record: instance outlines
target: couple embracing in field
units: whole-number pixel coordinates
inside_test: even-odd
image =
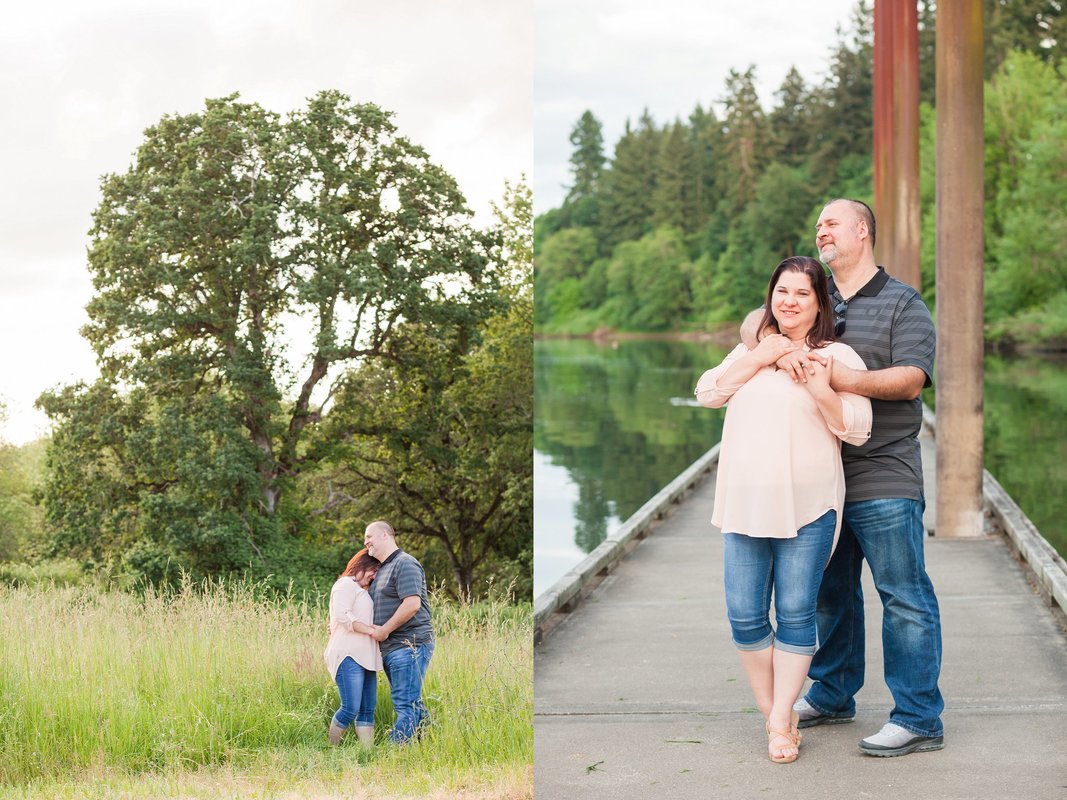
[[[354,555],[332,588],[329,611],[330,637],[324,655],[328,671],[338,686],[341,703],[329,726],[329,741],[336,746],[353,722],[361,745],[373,746],[378,671],[385,670],[397,719],[388,737],[397,745],[409,741],[429,719],[422,697],[423,682],[435,647],[424,569],[416,559],[397,546],[393,527],[385,521],[375,521],[366,526],[363,549]]]

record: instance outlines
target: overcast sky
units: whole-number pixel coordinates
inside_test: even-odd
[[[636,120],[646,106],[658,124],[686,118],[698,102],[705,108],[717,104],[725,94],[725,80],[731,68],[742,72],[754,64],[764,109],[769,109],[789,68],[795,65],[808,84],[821,83],[827,74],[840,25],[848,31],[856,0],[761,0],[755,1],[709,0],[535,0],[535,208],[538,213],[560,205],[569,184],[570,131],[584,110],[590,110],[602,122],[606,155],[610,157],[627,119]]]
[[[393,111],[401,133],[421,146],[457,180],[480,224],[491,220],[490,203],[501,198],[504,183],[532,173],[533,0],[396,0],[387,3],[346,0],[48,0],[6,7],[0,33],[0,397],[8,407],[9,421],[0,432],[0,439],[20,444],[44,432],[46,418],[31,409],[34,400],[44,389],[97,375],[92,353],[78,333],[91,292],[85,255],[91,213],[99,201],[99,177],[128,169],[145,128],[164,115],[201,110],[204,99],[240,91],[242,98],[283,114],[297,108],[320,89],[338,88],[359,102],[373,102]]]

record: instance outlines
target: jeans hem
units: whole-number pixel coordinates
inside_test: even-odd
[[[814,656],[817,649],[817,645],[796,645],[785,643],[780,638],[775,641],[774,647],[781,651],[803,656]]]
[[[832,711],[812,701],[810,693],[802,698],[816,711],[822,716],[832,718],[852,718],[856,715],[854,707],[851,711]]]
[[[775,645],[775,635],[772,632],[755,643],[743,644],[733,640],[733,644],[737,650],[748,652],[760,651],[771,647]]]
[[[889,722],[902,728],[915,735],[929,738],[940,737],[944,735],[944,729],[942,725],[934,732],[911,725],[890,717]]]

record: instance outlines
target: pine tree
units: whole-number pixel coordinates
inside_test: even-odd
[[[653,215],[652,222],[655,227],[669,226],[691,233],[695,228],[695,221],[689,212],[691,206],[690,195],[692,188],[690,180],[692,155],[687,127],[677,120],[664,130],[656,164],[655,187],[652,198]]]
[[[705,111],[698,103],[689,118],[690,147],[692,151],[689,200],[690,200],[689,216],[695,221],[695,227],[699,230],[705,226],[716,205],[716,177],[717,165],[722,147],[722,127],[711,108]]]
[[[603,147],[602,125],[590,111],[586,110],[575,125],[570,135],[570,142],[575,148],[570,158],[571,170],[574,181],[569,190],[565,202],[573,203],[596,195],[599,189],[605,162]]]
[[[608,252],[619,242],[638,239],[649,229],[653,210],[652,197],[655,185],[655,170],[659,147],[660,132],[646,109],[639,120],[636,128],[632,129],[628,120],[623,134],[616,145],[611,168],[604,176],[601,206],[600,240]]]
[[[851,30],[848,34],[839,29],[839,42],[833,56],[828,81],[815,93],[813,109],[813,137],[812,176],[821,180],[820,191],[826,191],[843,180],[839,173],[842,165],[848,162],[849,155],[869,159],[872,151],[873,127],[873,21],[871,5],[865,0],[860,0],[853,13]]]
[[[727,94],[723,101],[726,111],[723,147],[724,155],[720,174],[726,213],[731,215],[738,214],[753,197],[758,179],[767,155],[769,139],[767,121],[760,103],[755,84],[755,67],[751,66],[743,74],[731,69],[726,82]]]
[[[776,94],[777,104],[768,117],[771,141],[776,162],[797,166],[803,163],[809,155],[810,127],[809,90],[800,74],[795,67],[791,67]]]
[[[984,0],[984,28],[985,78],[990,79],[1012,51],[1024,51],[1036,55],[1046,62],[1056,64],[1067,55],[1067,10],[1061,0]]]

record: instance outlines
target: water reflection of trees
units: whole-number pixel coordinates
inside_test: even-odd
[[[573,511],[576,544],[588,553],[607,537],[610,517],[625,519],[720,438],[722,413],[684,405],[671,405],[671,398],[689,399],[698,373],[719,361],[724,353],[714,347],[680,342],[620,342],[617,348],[584,341],[538,341],[535,351],[535,448],[566,469],[579,491]],[[1061,554],[1067,554],[1067,429],[1067,359],[1040,357],[1010,359],[988,356],[985,364],[985,464]]]
[[[566,468],[580,495],[573,512],[576,544],[588,553],[608,536],[607,523],[613,514],[624,520],[720,438],[722,412],[673,403],[671,399],[689,401],[698,375],[724,357],[722,349],[693,343],[642,341],[620,342],[617,347],[582,341],[539,341],[535,348],[535,448]]]
[[[1067,554],[1067,461],[1067,358],[1059,357],[1008,359],[988,355],[985,362],[985,455],[984,464],[1016,501],[1042,534],[1062,554]]]

